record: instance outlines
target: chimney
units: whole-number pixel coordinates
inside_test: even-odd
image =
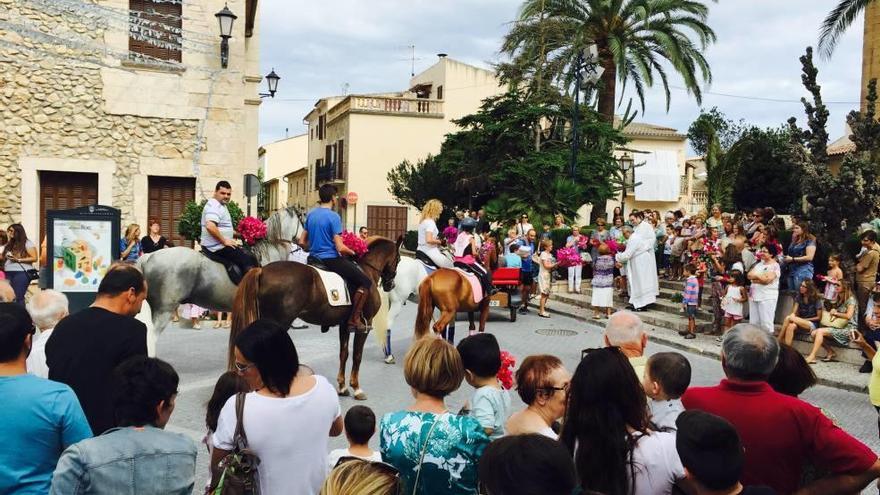
[[[439,59],[443,59],[447,57],[447,54],[445,53],[438,53],[437,55]]]

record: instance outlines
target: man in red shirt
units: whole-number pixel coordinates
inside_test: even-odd
[[[776,339],[765,330],[750,324],[738,324],[725,335],[722,347],[721,363],[727,377],[718,386],[690,388],[681,399],[685,408],[702,410],[725,418],[735,426],[741,438],[745,453],[745,469],[741,480],[744,485],[768,485],[781,494],[818,494],[825,495],[857,493],[880,475],[880,460],[868,447],[839,428],[817,408],[799,399],[775,392],[766,382],[778,359],[779,349]],[[799,487],[804,466],[808,463],[832,474],[803,487]]]

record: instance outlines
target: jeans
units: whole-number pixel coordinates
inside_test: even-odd
[[[249,270],[258,266],[257,261],[247,252],[242,249],[225,246],[221,249],[213,252],[212,254],[228,260],[235,264],[242,270],[242,274],[246,274]]]
[[[329,270],[334,272],[341,276],[346,282],[352,295],[360,288],[365,290],[368,294],[372,288],[373,282],[354,262],[347,258],[342,257],[321,259],[321,261]]]
[[[809,261],[808,263],[794,263],[787,265],[788,272],[785,278],[785,288],[792,291],[798,291],[803,281],[812,279],[814,275],[814,265]]]
[[[30,285],[30,281],[24,271],[6,271],[6,277],[14,292],[15,296],[15,302],[23,306],[25,305],[25,296]]]
[[[582,265],[575,265],[567,268],[568,272],[568,290],[580,292],[581,288],[583,267]]]

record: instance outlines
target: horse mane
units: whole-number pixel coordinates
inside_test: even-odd
[[[302,229],[302,222],[299,209],[295,206],[288,206],[278,210],[271,215],[266,221],[267,232],[266,233],[266,240],[270,242],[280,242],[284,241],[289,242],[294,239],[288,239],[283,236],[284,225],[280,215],[285,214],[300,223],[300,232]]]

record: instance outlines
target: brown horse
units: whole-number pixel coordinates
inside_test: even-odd
[[[240,332],[258,318],[269,318],[288,328],[296,317],[310,323],[322,326],[322,333],[332,326],[339,325],[340,355],[340,366],[337,378],[339,395],[350,395],[345,385],[345,374],[349,351],[349,333],[347,321],[352,306],[332,306],[328,304],[325,289],[319,276],[311,267],[295,262],[281,261],[250,270],[240,283],[234,299],[232,328],[229,339],[229,366],[232,370],[234,342]],[[381,307],[378,283],[381,277],[383,291],[392,291],[398,263],[400,259],[399,248],[403,240],[401,235],[396,243],[386,238],[374,237],[367,240],[369,250],[357,263],[373,283],[373,288],[363,308],[364,316],[369,323]],[[356,399],[365,400],[366,396],[359,386],[359,368],[368,332],[355,332],[350,383]]]
[[[484,333],[489,311],[489,298],[486,294],[480,303],[474,303],[473,292],[470,284],[459,272],[449,269],[438,269],[423,280],[419,287],[419,298],[418,311],[415,328],[415,338],[421,338],[428,332],[435,308],[439,308],[441,312],[440,318],[433,325],[434,332],[438,334],[446,330],[447,326],[455,320],[457,312],[466,310],[469,314],[469,330],[475,330],[474,317],[474,311],[480,310],[480,322],[479,331]],[[447,335],[448,340],[453,340],[453,335]]]

